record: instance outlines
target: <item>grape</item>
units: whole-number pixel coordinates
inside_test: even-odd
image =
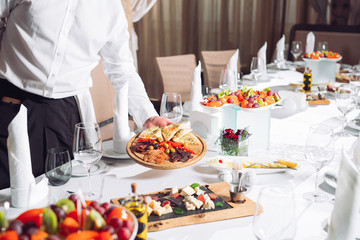
[[[110,206],[105,212],[103,216],[106,220],[107,217],[110,213],[115,207],[114,206]]]
[[[123,227],[127,227],[130,231],[133,231],[135,225],[133,221],[131,220],[126,220],[124,221],[123,222]]]
[[[110,219],[108,223],[108,225],[109,225],[115,228],[116,229],[117,229],[123,226],[124,225],[123,221],[120,218],[114,217]]]
[[[101,206],[99,202],[95,201],[92,201],[90,205],[91,206],[95,209],[97,209]]]
[[[30,238],[26,235],[20,235],[18,239],[19,240],[30,240]]]
[[[85,210],[86,209],[90,211],[94,209],[94,207],[93,207],[89,205],[90,206],[86,206]]]
[[[74,202],[75,206],[77,206],[77,201],[79,197],[75,194],[71,194],[68,199]]]
[[[9,225],[8,230],[13,230],[19,235],[23,234],[22,233],[22,231],[23,223],[20,221],[16,220],[12,222]]]
[[[101,204],[101,208],[102,206],[105,210],[105,211],[109,209],[112,205],[108,202],[105,202]]]
[[[247,105],[247,108],[252,108],[252,104],[253,105],[250,101]]]
[[[100,229],[100,232],[103,231],[110,233],[112,236],[115,232],[115,230],[113,226],[108,225],[103,227]]]
[[[57,205],[53,204],[51,204],[50,207],[54,212],[54,209],[58,207]]]
[[[22,229],[24,234],[26,234],[26,233],[29,228],[36,228],[37,227],[35,223],[30,221],[28,222],[23,225],[23,229]]]
[[[260,107],[259,103],[255,103],[253,106],[253,108],[259,108]]]
[[[248,102],[251,103],[255,100],[254,99],[251,95],[248,99]]]
[[[29,227],[25,232],[26,235],[30,237],[38,232],[40,230],[36,227]]]
[[[55,207],[53,210],[57,217],[58,222],[61,222],[64,218],[65,220],[66,214],[66,213],[63,209],[59,207]]]
[[[234,100],[231,98],[230,98],[226,101],[229,103],[234,103]]]
[[[267,99],[268,98],[266,98],[261,99],[263,100],[264,103]]]
[[[99,207],[95,210],[98,212],[99,212],[99,214],[103,216],[105,212],[105,209],[103,207]]]
[[[270,89],[267,93],[268,96],[270,96],[274,94]]]
[[[129,229],[125,227],[121,227],[117,232],[118,240],[127,240],[129,239],[131,235],[131,231]]]

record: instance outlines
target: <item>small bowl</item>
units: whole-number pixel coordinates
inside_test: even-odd
[[[232,185],[229,189],[231,200],[232,202],[237,203],[245,203],[246,199],[245,200],[245,196],[247,192],[247,188],[243,187],[242,186],[239,192],[238,190],[238,186],[236,185]]]

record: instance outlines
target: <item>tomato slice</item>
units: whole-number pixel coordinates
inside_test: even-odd
[[[203,194],[200,194],[197,199],[204,203],[205,203],[205,199]]]
[[[215,200],[218,196],[214,193],[210,193],[208,194],[211,200]]]

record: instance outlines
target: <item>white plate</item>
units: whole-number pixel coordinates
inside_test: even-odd
[[[72,163],[72,176],[78,177],[83,176],[87,176],[87,170],[78,162],[74,160]],[[92,175],[100,173],[105,170],[107,166],[106,165],[104,162],[100,161],[98,161],[95,165],[91,167],[90,171],[90,175]]]
[[[336,188],[337,184],[337,170],[333,169],[332,169],[325,172],[324,177],[324,181],[330,186],[334,188]]]
[[[232,163],[234,164],[235,161],[241,164],[242,163],[247,163],[251,162],[255,163],[268,163],[276,161],[278,159],[267,157],[253,157],[233,156],[215,156],[217,157],[210,158],[207,160],[207,164],[217,170],[222,171],[229,171],[232,169],[228,167],[227,167],[222,167],[221,164],[216,164],[217,160],[221,159],[223,162],[224,166],[228,164],[231,166],[232,165],[228,163]],[[257,174],[263,174],[280,173],[297,170],[296,169],[284,168],[242,168],[246,171],[249,171],[254,172]]]
[[[103,157],[119,159],[130,159],[129,155],[127,153],[121,154],[117,153],[113,151],[113,142],[114,141],[111,140],[103,142]]]
[[[350,121],[346,124],[351,128],[356,130],[360,130],[360,119],[354,119]]]

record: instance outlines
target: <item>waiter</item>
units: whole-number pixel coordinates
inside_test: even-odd
[[[44,168],[47,148],[64,146],[72,152],[74,125],[81,121],[78,106],[75,100],[75,96],[89,94],[89,89],[92,85],[91,72],[103,57],[103,69],[116,91],[127,81],[129,82],[128,96],[129,112],[139,127],[147,128],[155,125],[162,126],[172,123],[167,119],[158,116],[146,93],[142,80],[136,72],[129,46],[129,34],[127,30],[127,22],[122,5],[120,0],[0,0],[0,98],[0,189],[9,187],[9,178],[8,161],[6,141],[8,136],[7,129],[8,125],[18,112],[20,104],[26,106],[28,113],[28,130],[32,162],[33,175],[37,176],[44,173]]]

